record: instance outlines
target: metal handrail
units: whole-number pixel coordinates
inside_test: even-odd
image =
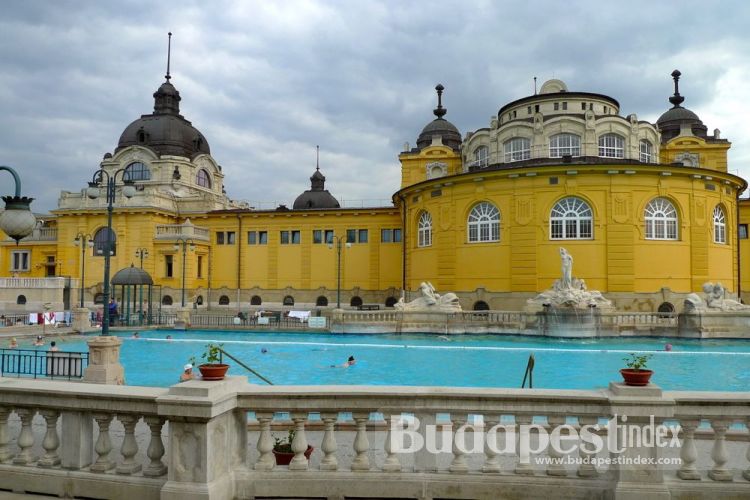
[[[17,349],[0,349],[0,375],[29,376],[35,378],[40,377],[76,379],[82,378],[89,359],[89,352],[48,351]]]
[[[528,375],[529,384],[529,388],[533,388],[533,371],[535,363],[535,359],[533,353],[529,357],[521,388],[524,388],[526,383],[527,377]]]
[[[231,359],[250,372],[265,382],[270,385],[274,385],[272,382],[248,366],[238,359],[219,347],[219,351],[223,354],[227,355]]]

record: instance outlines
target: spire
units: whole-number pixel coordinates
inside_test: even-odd
[[[172,33],[168,31],[168,54],[167,65],[167,69],[165,77],[167,82],[171,79],[170,72],[171,49],[171,41]]]
[[[319,145],[316,145],[316,169],[310,178],[312,191],[323,191],[325,188],[325,176],[320,172],[319,165]]]
[[[433,111],[435,115],[438,119],[442,119],[443,116],[447,113],[447,109],[442,106],[442,95],[444,88],[442,84],[438,84],[435,88],[437,92],[438,98],[438,104],[437,108]]]
[[[316,171],[319,171],[319,145],[316,145]]]
[[[680,71],[676,69],[671,74],[674,80],[674,95],[669,98],[669,102],[672,103],[674,108],[682,107],[679,105],[686,99],[680,95],[678,85],[679,79],[681,75]]]

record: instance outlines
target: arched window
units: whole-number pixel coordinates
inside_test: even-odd
[[[431,246],[432,242],[432,220],[431,215],[427,212],[422,212],[419,219],[418,226],[418,247],[424,247]]]
[[[499,241],[500,237],[499,235],[500,213],[498,209],[492,204],[485,202],[481,202],[473,207],[468,218],[468,238],[469,242],[486,242]]]
[[[474,151],[474,162],[472,163],[474,166],[485,167],[488,165],[489,159],[489,150],[488,146],[478,146]]]
[[[530,159],[530,145],[531,143],[529,139],[517,137],[518,138],[513,138],[507,141],[503,144],[504,150],[504,159],[506,163],[516,161]]]
[[[294,299],[293,297],[288,295],[289,296],[285,296],[283,300],[283,305],[286,306],[293,306],[294,304]]]
[[[579,198],[573,197],[567,197],[558,201],[552,209],[550,216],[550,239],[592,239],[593,216],[592,211],[588,204]]]
[[[480,300],[480,301],[475,302],[473,306],[473,310],[478,311],[485,311],[490,309],[488,304],[485,302]]]
[[[319,307],[324,307],[328,306],[328,301],[327,297],[323,296],[319,296],[316,300],[316,306]]]
[[[202,295],[198,295],[200,296],[197,296],[196,301],[195,300],[196,305],[203,305],[203,302],[204,300]]]
[[[219,299],[219,305],[229,305],[230,303],[229,297],[226,295],[221,295]]]
[[[616,158],[624,158],[624,138],[620,135],[609,133],[611,134],[606,134],[599,137],[599,157]]]
[[[196,181],[197,185],[206,188],[211,188],[211,181],[210,177],[208,173],[205,169],[199,169],[197,174]]]
[[[363,301],[359,296],[355,296],[351,298],[350,302],[350,306],[354,307],[358,307],[362,306],[363,302]]]
[[[173,304],[173,300],[171,296],[169,295],[164,295],[162,299],[162,305],[170,306]]]
[[[567,155],[574,156],[580,156],[580,136],[573,134],[564,133],[555,135],[550,138],[550,145],[549,149],[550,153],[550,157],[557,158]]]
[[[640,162],[649,163],[654,163],[653,152],[653,146],[651,142],[647,140],[641,140],[639,144],[640,152]]]
[[[714,235],[714,242],[721,244],[726,244],[726,218],[723,209],[717,205],[714,209],[713,213]]]
[[[96,293],[94,297],[94,303],[97,304],[103,304],[104,300],[104,294],[102,293]]]
[[[390,296],[386,299],[385,304],[385,306],[388,307],[394,307],[395,305],[398,301],[395,297],[391,296]]]
[[[16,304],[19,305],[25,305],[27,302],[25,295],[19,295],[17,298]]]
[[[668,302],[664,302],[659,305],[658,309],[659,317],[664,318],[670,317],[675,311],[674,305]]]
[[[93,241],[94,241],[94,256],[104,256],[107,243],[107,233],[108,229],[106,228],[101,228],[95,233]],[[116,235],[113,230],[109,230],[111,235],[111,242],[110,255],[112,256],[116,255]]]
[[[260,296],[256,295],[255,295],[251,297],[251,305],[260,305],[262,304],[262,300]]]
[[[143,181],[150,180],[150,171],[148,167],[144,164],[140,162],[135,162],[128,165],[125,170],[123,174],[123,179],[133,181]]]
[[[677,227],[677,212],[671,202],[664,198],[656,198],[649,202],[645,209],[646,239],[667,240],[678,240]]]

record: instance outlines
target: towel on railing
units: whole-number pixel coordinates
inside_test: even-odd
[[[300,319],[301,322],[306,322],[308,319],[311,313],[310,311],[289,311],[288,316],[288,317],[292,318],[296,318]]]

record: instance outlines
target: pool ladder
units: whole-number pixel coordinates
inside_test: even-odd
[[[529,381],[529,388],[533,388],[533,372],[535,361],[534,356],[532,353],[529,357],[526,368],[521,388],[525,388],[527,377]]]
[[[264,377],[254,370],[235,357],[230,354],[221,348],[219,348],[220,354],[225,355],[253,374],[265,382],[270,385],[275,385],[271,381]]]

